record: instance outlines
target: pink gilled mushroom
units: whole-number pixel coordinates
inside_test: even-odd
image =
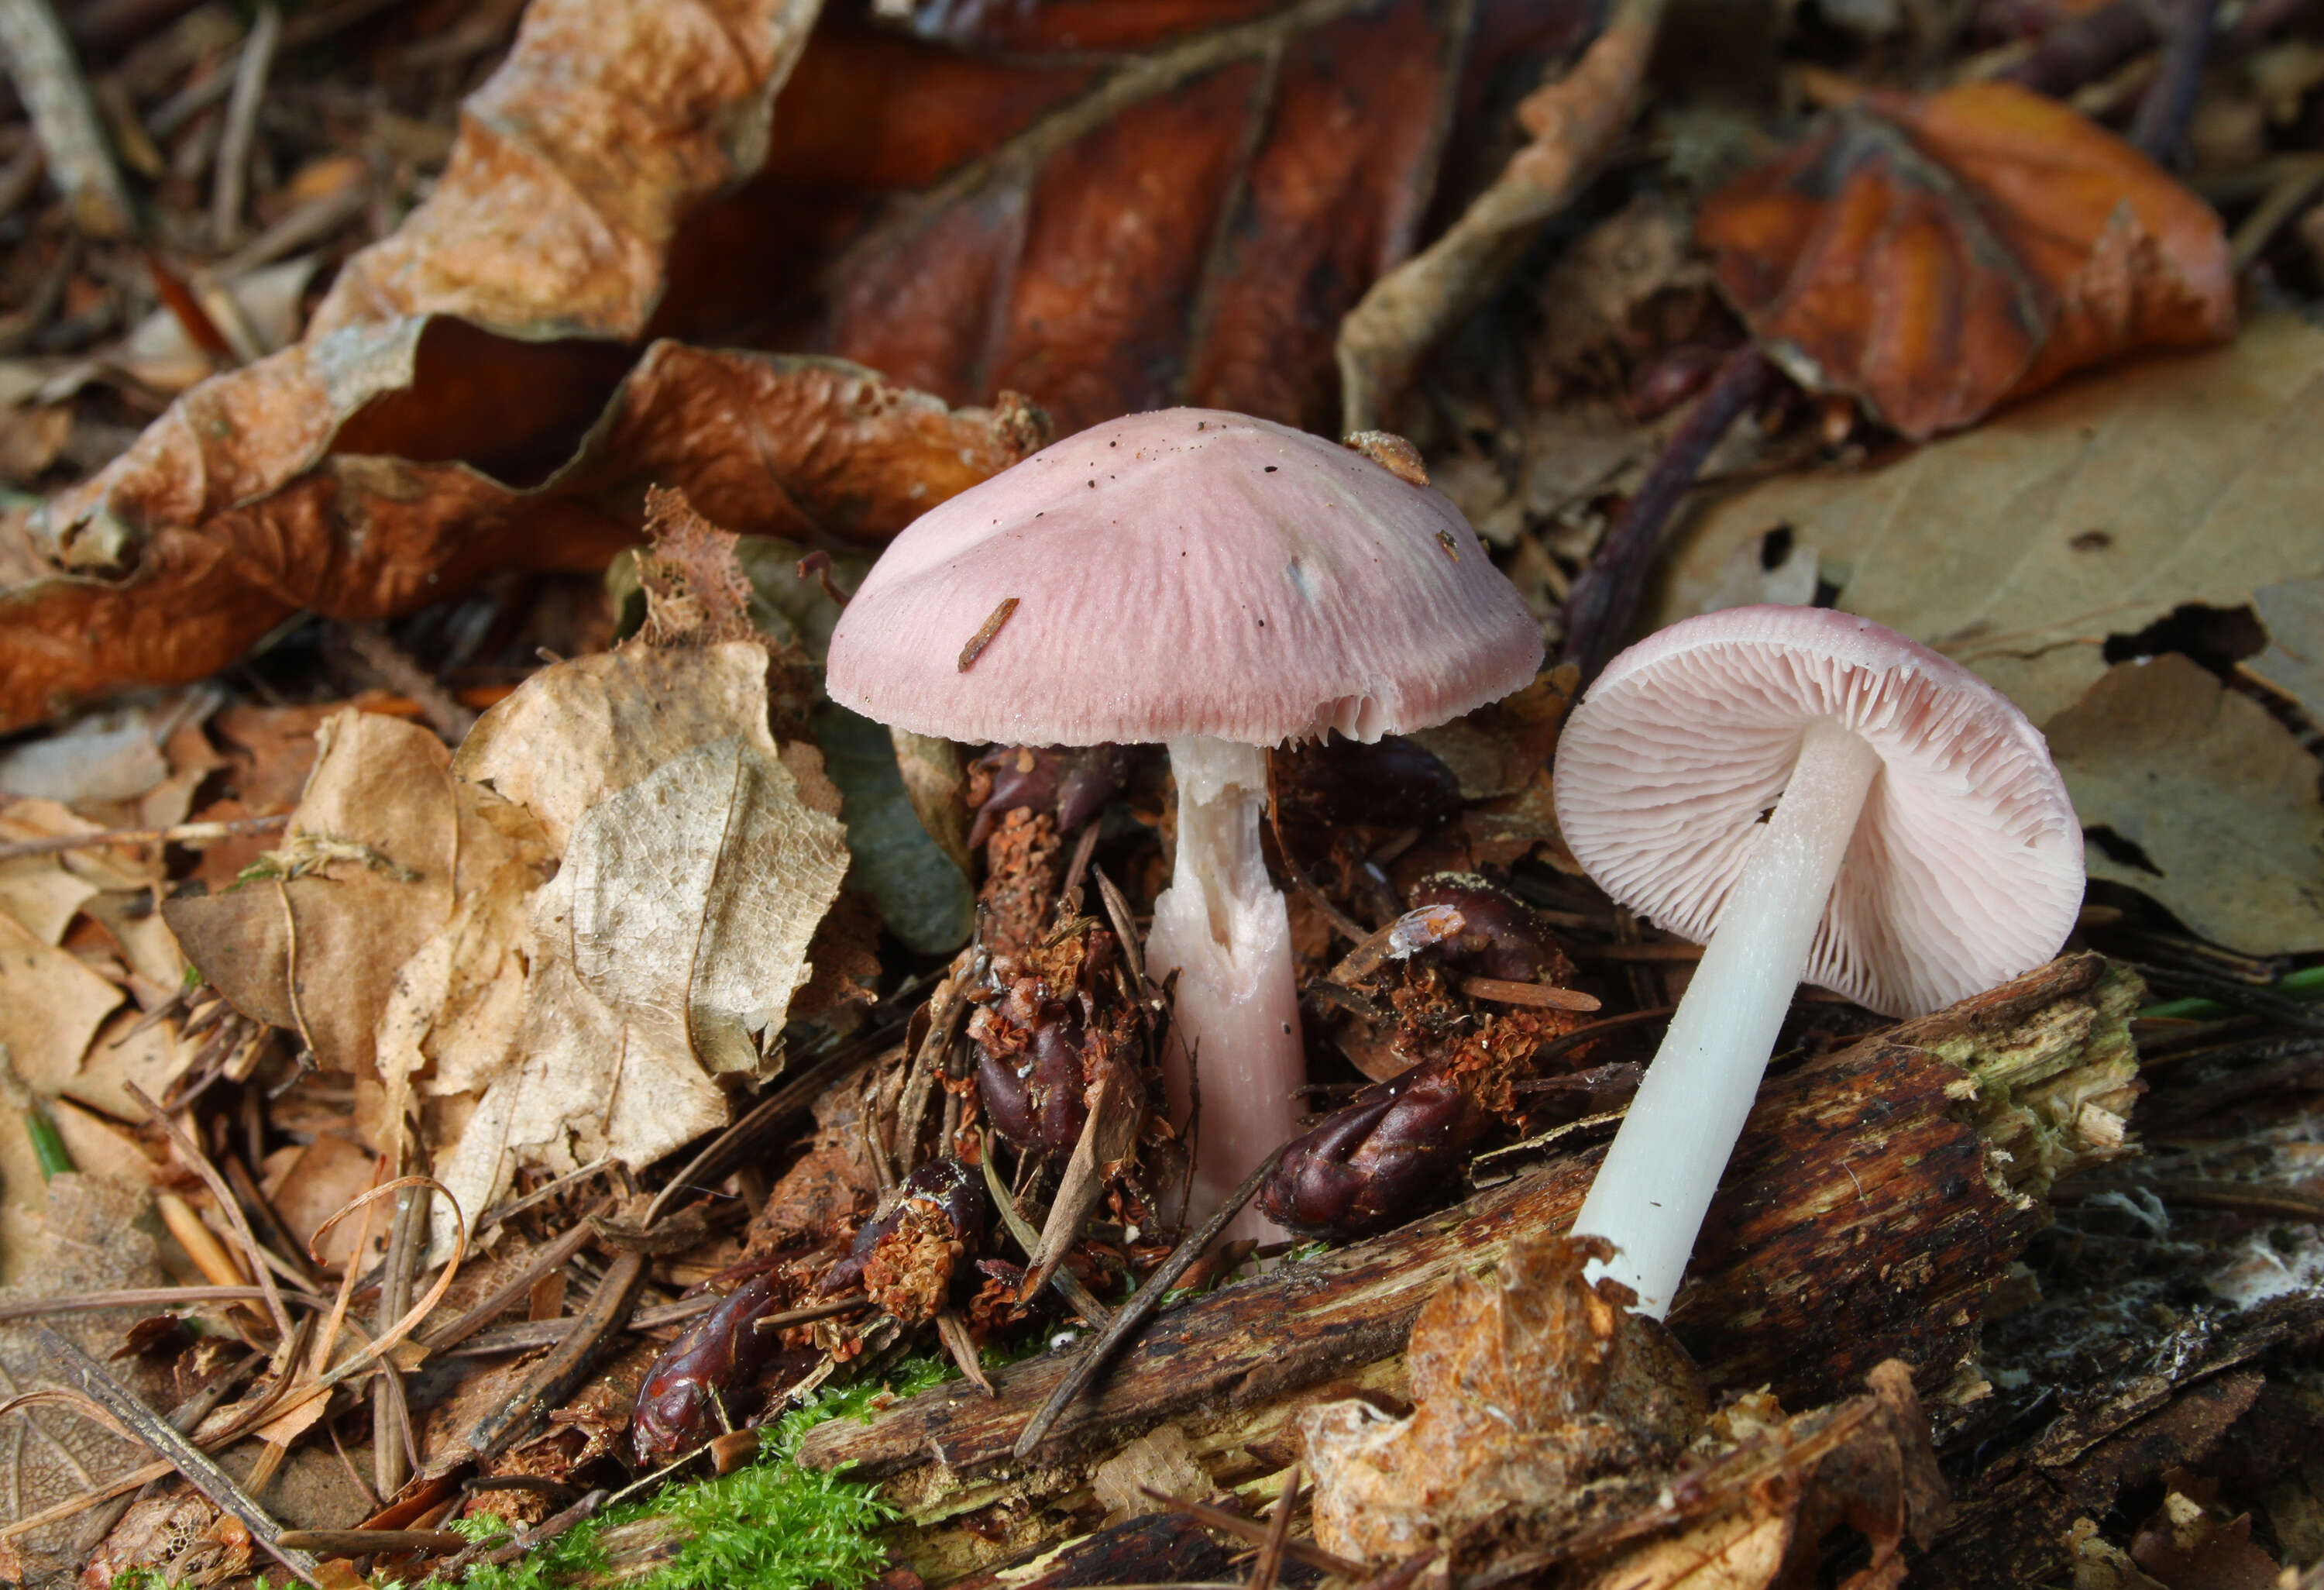
[[[849,603],[830,642],[827,687],[834,700],[879,721],[932,736],[1038,745],[1165,742],[1178,792],[1175,874],[1157,905],[1146,957],[1156,980],[1177,969],[1170,1104],[1182,1123],[1190,1105],[1185,1049],[1197,1057],[1203,1103],[1189,1215],[1200,1219],[1296,1128],[1305,1075],[1286,904],[1268,876],[1260,845],[1268,747],[1336,732],[1360,740],[1437,724],[1524,687],[1543,654],[1538,625],[1452,504],[1360,454],[1308,434],[1236,413],[1180,408],[1128,416],[1062,440],[923,515],[892,541]],[[1244,1234],[1274,1229],[1246,1211]]]
[[[1571,851],[1613,898],[1707,948],[1573,1227],[1618,1245],[1604,1271],[1638,1291],[1639,1311],[1666,1315],[1704,1216],[1750,1107],[1795,985],[1804,978],[1885,1014],[1925,1014],[2051,959],[2073,927],[2085,883],[2080,827],[2042,736],[2010,702],[1961,666],[1875,623],[1828,609],[1761,605],[1715,612],[1673,625],[1615,658],[1564,726],[1555,763],[1555,810]]]

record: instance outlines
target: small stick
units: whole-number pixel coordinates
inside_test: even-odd
[[[1144,987],[1145,969],[1142,948],[1136,930],[1134,916],[1125,897],[1102,869],[1093,867],[1092,874],[1097,883],[1101,899],[1116,936],[1124,962],[1135,987]]]
[[[223,284],[329,236],[339,226],[361,213],[372,198],[369,183],[355,180],[299,206],[232,254],[206,268],[204,275]]]
[[[434,676],[394,642],[377,624],[343,625],[342,633],[348,650],[390,689],[417,703],[429,727],[447,742],[457,745],[474,726],[480,714],[458,702]]]
[[[2177,13],[2163,50],[2160,68],[2142,98],[2128,132],[2128,141],[2165,168],[2181,164],[2190,119],[2205,64],[2214,40],[2218,0],[2178,0]]]
[[[208,1302],[260,1301],[265,1291],[254,1286],[233,1285],[133,1289],[91,1291],[51,1298],[0,1303],[0,1322],[53,1314],[130,1307],[171,1308]],[[327,1308],[329,1299],[308,1293],[288,1292],[281,1294],[287,1302],[315,1310]]]
[[[375,1330],[384,1334],[409,1308],[414,1277],[428,1247],[429,1190],[422,1185],[406,1190],[397,1200],[374,1320]],[[398,1493],[408,1474],[408,1460],[418,1455],[405,1441],[410,1419],[399,1370],[392,1359],[383,1360],[382,1372],[374,1387],[374,1451],[375,1488],[383,1496]]]
[[[515,1395],[480,1422],[466,1442],[480,1458],[491,1458],[529,1432],[551,1408],[561,1404],[579,1383],[630,1316],[646,1277],[646,1256],[632,1251],[615,1255],[586,1308],[575,1320],[558,1346],[535,1366]]]
[[[1073,1368],[1028,1421],[1011,1449],[1019,1461],[1027,1460],[1066,1407],[1093,1378],[1111,1354],[1127,1342],[1158,1308],[1167,1294],[1248,1202],[1277,1165],[1288,1145],[1278,1145],[1219,1206],[1195,1234],[1185,1240],[1084,1349]]]
[[[478,1221],[477,1228],[480,1235],[516,1215],[537,1206],[574,1185],[604,1171],[615,1162],[610,1155],[573,1171],[558,1177],[523,1196],[491,1207]]]
[[[0,48],[58,188],[66,195],[75,227],[90,237],[116,238],[129,236],[134,225],[128,194],[98,119],[94,100],[70,43],[47,0],[0,0]]]
[[[513,1561],[531,1550],[558,1537],[594,1515],[604,1503],[609,1493],[603,1489],[592,1491],[567,1508],[504,1544],[484,1553],[477,1560],[487,1566],[500,1566]]]
[[[35,1327],[34,1335],[45,1357],[74,1388],[106,1410],[175,1468],[214,1505],[237,1518],[260,1544],[302,1581],[319,1586],[316,1560],[302,1550],[281,1544],[280,1527],[207,1455],[118,1382],[77,1345],[44,1327]]]
[[[1287,1547],[1291,1522],[1300,1498],[1303,1477],[1301,1466],[1296,1460],[1289,1470],[1287,1481],[1279,1495],[1249,1584],[1249,1590],[1274,1590]]]
[[[1209,1528],[1264,1546],[1270,1528],[1253,1520],[1195,1501],[1176,1497],[1148,1486],[1140,1486],[1141,1493],[1170,1511],[1181,1513]],[[1286,1539],[1283,1555],[1356,1585],[1363,1583],[1370,1576],[1365,1565],[1331,1553],[1310,1541]]]
[[[1560,661],[1578,665],[1583,686],[1592,680],[1621,642],[1637,609],[1663,531],[1699,475],[1711,450],[1738,420],[1775,383],[1776,368],[1755,346],[1748,345],[1729,356],[1686,419],[1661,450],[1619,522],[1608,532],[1591,560],[1577,578],[1564,608],[1564,636]]]
[[[1474,976],[1464,977],[1461,989],[1469,997],[1499,1003],[1582,1012],[1594,1012],[1602,1008],[1602,1002],[1593,995],[1545,984]]]
[[[424,1338],[420,1345],[431,1354],[441,1354],[478,1332],[530,1292],[535,1283],[564,1265],[593,1240],[595,1232],[583,1218],[538,1252],[525,1268],[449,1325]],[[610,1208],[610,1200],[599,1204],[598,1213]],[[559,1338],[563,1321],[540,1322],[559,1327]]]
[[[115,846],[150,843],[199,844],[234,837],[268,832],[285,827],[290,816],[287,814],[226,821],[189,823],[162,827],[108,830],[0,844],[0,863],[30,856],[107,847]]]
[[[1577,944],[1569,946],[1574,955],[1582,958],[1622,962],[1683,962],[1701,960],[1705,948],[1698,944],[1667,941],[1646,941],[1631,943]]]
[[[337,1557],[355,1557],[367,1554],[406,1553],[447,1554],[462,1551],[474,1544],[467,1537],[450,1530],[405,1530],[318,1529],[283,1530],[279,1539],[284,1546]]]
[[[1575,1049],[1621,1030],[1666,1019],[1675,1012],[1675,1005],[1647,1008],[1605,1018],[1553,1040],[1539,1049],[1532,1058],[1536,1065],[1559,1058]]]
[[[247,1254],[255,1283],[262,1289],[269,1313],[284,1340],[289,1338],[293,1328],[272,1271],[241,1208],[226,1182],[186,1130],[133,1080],[123,1084],[130,1095],[166,1132],[186,1165],[206,1183]]]
[[[250,155],[264,88],[281,35],[282,19],[279,6],[263,0],[236,68],[215,170],[211,224],[212,244],[223,249],[238,237],[245,199]]]
[[[998,1398],[998,1392],[980,1364],[975,1345],[970,1336],[964,1319],[955,1308],[947,1308],[939,1311],[935,1321],[940,1341],[964,1376],[979,1388],[988,1399]]]
[[[655,1195],[641,1223],[651,1225],[684,1187],[717,1184],[742,1162],[761,1134],[784,1120],[810,1107],[830,1077],[884,1040],[891,1027],[883,1025],[860,1042],[833,1052],[789,1080],[708,1143]]]

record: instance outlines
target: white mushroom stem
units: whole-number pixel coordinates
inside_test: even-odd
[[[1189,1050],[1198,1069],[1201,1109],[1187,1218],[1202,1220],[1271,1151],[1296,1130],[1305,1071],[1286,902],[1268,876],[1259,841],[1268,786],[1265,752],[1256,747],[1204,736],[1167,742],[1178,800],[1173,884],[1157,898],[1146,953],[1149,974],[1157,982],[1179,971],[1166,1077],[1173,1120],[1185,1123],[1193,1102]],[[1283,1234],[1249,1205],[1225,1234],[1272,1240]]]
[[[1575,1232],[1606,1237],[1618,1248],[1614,1259],[1591,1272],[1613,1276],[1638,1292],[1637,1311],[1659,1319],[1667,1314],[1707,1210],[1750,1109],[1881,758],[1866,739],[1827,718],[1808,726],[1789,782],[1732,890],[1659,1049],[1574,1223]]]

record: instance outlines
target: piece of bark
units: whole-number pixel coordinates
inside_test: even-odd
[[[1716,1389],[1770,1385],[1792,1407],[1847,1396],[1883,1358],[1905,1357],[1924,1386],[1943,1386],[1976,1342],[1981,1304],[2038,1224],[2049,1179],[2118,1144],[2136,1063],[2126,1026],[2140,985],[2094,955],[2063,958],[1978,998],[1816,1059],[1767,1081],[1704,1230],[1694,1276],[1670,1321]],[[1073,1365],[1074,1354],[1049,1354],[1000,1372],[997,1399],[947,1386],[898,1405],[871,1426],[838,1420],[809,1434],[800,1457],[817,1468],[855,1463],[858,1478],[891,1480],[891,1495],[910,1511],[954,1513],[960,1493],[1004,1484],[1059,1491],[1079,1483],[1084,1460],[1167,1419],[1197,1416],[1212,1428],[1241,1420],[1244,1443],[1267,1440],[1311,1387],[1351,1372],[1399,1393],[1397,1373],[1367,1370],[1399,1354],[1419,1306],[1454,1272],[1495,1263],[1515,1235],[1558,1234],[1568,1227],[1603,1151],[1595,1148],[1537,1167],[1446,1212],[1185,1304],[1157,1317],[1056,1425],[1037,1474],[1013,1481],[1002,1471],[1019,1429]]]
[[[2071,1576],[2068,1530],[2078,1517],[2102,1518],[2125,1490],[2157,1483],[2172,1467],[2201,1464],[2226,1432],[2253,1407],[2264,1390],[2263,1361],[2275,1355],[2312,1354],[2324,1341],[2324,1297],[2311,1292],[2284,1296],[2223,1320],[2197,1318],[2147,1358],[2145,1364],[2108,1391],[2077,1405],[2021,1448],[1995,1462],[1957,1497],[1953,1514],[1914,1581],[1932,1590],[1982,1590],[1982,1586],[2058,1582]]]
[[[1059,1548],[1047,1542],[948,1586],[956,1590],[1067,1590],[1071,1587],[1120,1585],[1167,1585],[1237,1577],[1229,1570],[1238,1548],[1222,1544],[1196,1521],[1171,1513],[1148,1513],[1084,1535]],[[1021,1569],[1043,1557],[1038,1570],[1028,1576]]]

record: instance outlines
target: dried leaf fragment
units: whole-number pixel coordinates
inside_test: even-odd
[[[2133,147],[2058,102],[2004,82],[1976,82],[1930,95],[1869,93],[1784,156],[1732,181],[1702,208],[1698,234],[1717,256],[1717,281],[1770,353],[1807,385],[1860,395],[1895,429],[1917,439],[1974,423],[2002,400],[2036,391],[2071,371],[2144,347],[2203,346],[2233,334],[2236,301],[2226,240],[2218,215]]]
[[[2277,954],[2313,948],[2324,933],[2324,806],[2319,800],[2316,760],[2259,703],[2231,690],[2191,659],[2170,653],[2110,669],[2080,703],[2049,721],[2045,731],[2086,832],[2090,871],[2155,897],[2206,938],[2255,954]]]
[[[464,1208],[483,1208],[523,1163],[565,1170],[606,1157],[641,1165],[727,1120],[721,1075],[763,1079],[781,1068],[775,1034],[812,970],[807,950],[848,866],[837,798],[811,744],[778,745],[768,728],[767,652],[754,641],[671,648],[634,646],[547,668],[482,718],[453,764],[456,776],[517,801],[562,858],[557,875],[525,899],[495,901],[498,920],[521,911],[527,927],[495,931],[522,984],[521,1005],[507,1012],[510,1037],[498,1052],[471,1050],[413,1086],[446,1104],[457,1130],[440,1145],[438,1173]],[[447,1217],[438,1211],[438,1243],[449,1239]]]

